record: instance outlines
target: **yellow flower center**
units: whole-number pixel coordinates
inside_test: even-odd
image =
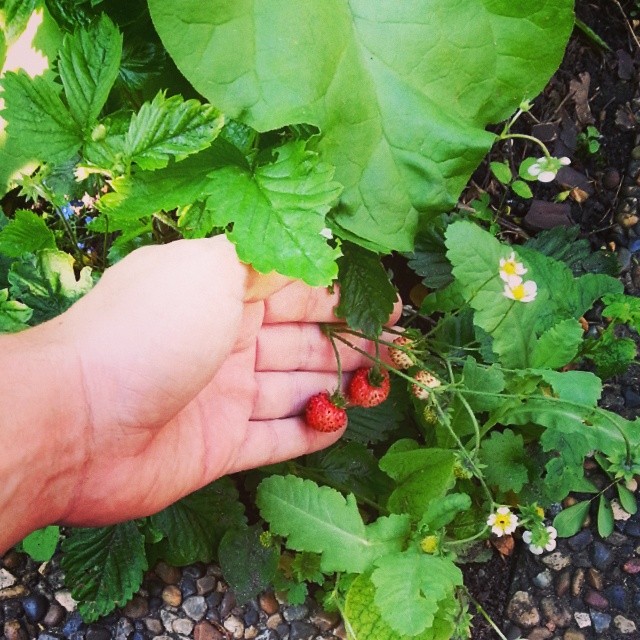
[[[438,540],[437,536],[432,535],[428,535],[421,540],[420,545],[422,551],[429,554],[434,554],[438,547]]]
[[[525,297],[526,293],[523,284],[519,284],[512,287],[511,286],[511,291],[515,300],[521,300]]]
[[[513,261],[506,261],[503,266],[502,269],[507,275],[517,275],[517,266],[515,262]]]
[[[497,514],[495,522],[495,525],[503,529],[507,528],[510,524],[510,514]]]

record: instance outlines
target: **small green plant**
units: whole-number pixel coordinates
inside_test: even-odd
[[[595,155],[599,152],[601,144],[600,141],[601,135],[597,128],[592,125],[588,125],[585,130],[580,133],[577,139],[578,147],[585,155]]]

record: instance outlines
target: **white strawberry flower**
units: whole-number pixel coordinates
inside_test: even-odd
[[[522,536],[523,541],[527,544],[532,554],[539,555],[545,551],[549,552],[554,550],[556,547],[557,530],[552,526],[548,526],[544,528],[537,528],[533,531],[525,531]]]
[[[544,156],[537,159],[532,165],[527,168],[527,173],[541,182],[550,182],[554,180],[559,170],[562,166],[566,166],[570,164],[570,159],[567,157],[556,158],[551,156],[548,157]]]
[[[497,508],[495,512],[491,514],[487,520],[487,525],[491,527],[492,533],[499,537],[512,534],[518,526],[518,516],[513,513],[507,506],[502,506]]]
[[[518,276],[512,276],[510,280],[505,283],[503,294],[506,297],[513,300],[521,302],[530,302],[536,299],[537,293],[537,286],[536,282],[532,280],[528,281],[524,281]]]
[[[521,281],[520,275],[521,276],[528,272],[522,263],[517,261],[515,252],[513,250],[508,258],[501,258],[499,262],[499,274],[501,279],[507,283],[514,280],[516,278]],[[519,285],[519,282],[515,283]]]

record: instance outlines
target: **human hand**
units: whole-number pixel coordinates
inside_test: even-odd
[[[75,351],[78,379],[73,385],[82,390],[69,433],[79,462],[71,472],[77,474],[72,487],[59,519],[72,525],[101,525],[151,514],[222,475],[299,456],[331,445],[342,433],[321,434],[306,427],[300,415],[308,398],[323,389],[334,390],[337,384],[335,355],[328,339],[322,334],[317,322],[338,322],[332,312],[339,296],[283,277],[261,277],[238,261],[234,248],[223,236],[214,239],[181,241],[136,251],[106,272],[96,287],[55,322],[56,341]],[[368,358],[339,344],[343,370],[347,372],[371,363]],[[364,351],[373,352],[370,342],[355,341]]]

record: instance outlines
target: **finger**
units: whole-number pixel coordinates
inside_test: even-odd
[[[338,322],[333,310],[339,301],[339,295],[337,289],[332,292],[327,288],[317,287],[312,287],[300,281],[292,281],[265,300],[265,323],[300,322]]]
[[[307,323],[292,323],[290,324],[276,324],[264,325],[258,335],[256,365],[256,371],[294,371],[298,370],[315,371],[337,371],[336,356],[329,339],[317,324]],[[372,359],[365,354],[375,355],[375,345],[370,341],[353,335],[344,335],[353,346],[349,346],[337,338],[334,339],[343,369],[347,371],[372,364]],[[366,352],[361,354],[358,350]]]
[[[328,447],[340,438],[344,430],[331,433],[322,433],[309,428],[299,416],[275,420],[253,421],[249,423],[242,449],[232,462],[228,474],[288,460]]]
[[[246,302],[254,302],[266,299],[276,292],[293,282],[292,278],[273,272],[266,274],[259,273],[249,266],[247,266],[248,272],[244,300]]]
[[[256,374],[257,388],[257,394],[254,404],[251,418],[255,420],[263,420],[289,417],[302,414],[309,398],[318,393],[325,390],[331,393],[335,392],[338,382],[336,373],[310,372],[264,372]],[[343,379],[343,392],[350,379],[350,375],[346,374]]]

